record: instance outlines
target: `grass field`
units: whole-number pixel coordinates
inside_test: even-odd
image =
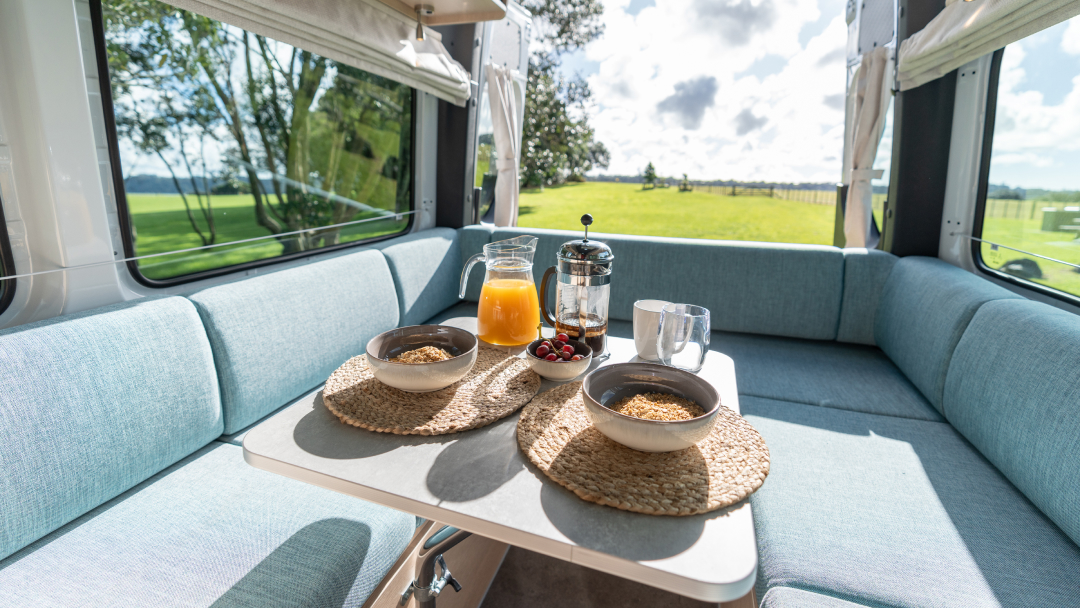
[[[136,235],[136,255],[155,254],[202,246],[203,242],[192,228],[179,195],[145,194],[128,194],[127,199]],[[140,271],[148,278],[163,279],[280,255],[284,248],[283,243],[273,238],[261,241],[221,247],[208,250],[157,257],[139,261]],[[270,231],[258,225],[255,218],[253,201],[251,195],[217,195],[212,198],[216,231],[216,244],[270,235]],[[347,242],[400,231],[407,225],[407,219],[399,221],[390,219],[355,225],[342,230],[341,242]],[[205,224],[195,208],[196,219],[205,232]],[[189,202],[194,206],[194,198],[189,196]]]
[[[548,188],[543,191],[522,191],[519,204],[519,226],[571,230],[581,230],[580,216],[588,212],[594,216],[593,230],[599,232],[676,237],[817,244],[832,244],[835,211],[832,205],[811,204],[766,197],[740,196],[722,196],[700,191],[680,192],[675,188],[642,190],[640,185],[605,182],[592,182]]]

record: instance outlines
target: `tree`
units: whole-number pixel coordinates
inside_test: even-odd
[[[599,21],[603,8],[599,0],[530,0],[524,4],[534,14],[541,46],[530,56],[522,147],[522,183],[527,187],[540,187],[562,184],[569,180],[583,181],[585,173],[597,167],[608,167],[611,155],[603,144],[595,140],[594,129],[587,123],[591,91],[583,78],[567,79],[559,71],[561,54],[582,47],[602,34],[603,24]]]
[[[643,179],[643,189],[652,189],[656,187],[657,174],[654,166],[650,161],[644,170]]]
[[[685,172],[681,181],[679,185],[679,192],[689,192],[693,190],[693,187]]]

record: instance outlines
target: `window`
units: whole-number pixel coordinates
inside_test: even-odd
[[[4,216],[2,202],[0,202],[0,277],[11,276],[16,275],[9,241],[6,221]],[[0,313],[4,312],[12,302],[14,298],[16,286],[16,280],[0,280]]]
[[[411,225],[414,90],[396,82],[154,0],[104,0],[95,10],[99,62],[107,62],[109,87],[103,86],[103,97],[111,100],[111,155],[128,257],[141,257],[131,265],[137,279],[152,285],[193,279],[400,233]]]
[[[1076,18],[1007,46],[995,60],[997,85],[995,102],[991,101],[992,130],[987,133],[988,155],[984,153],[984,180],[981,190],[981,232],[976,225],[976,236],[988,242],[975,242],[974,251],[983,268],[1012,280],[1044,286],[1043,291],[1080,295],[1080,274],[1074,264],[1080,264],[1080,115],[1080,18]]]

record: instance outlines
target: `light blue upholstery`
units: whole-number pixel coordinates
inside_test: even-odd
[[[875,345],[874,334],[875,320],[883,288],[898,258],[890,253],[873,249],[852,248],[843,250],[844,260],[844,284],[837,341],[871,345]]]
[[[459,244],[458,231],[448,228],[435,228],[373,245],[384,254],[394,279],[400,308],[400,324],[404,326],[421,324],[436,313],[460,302],[457,297],[462,267],[461,261],[462,253]]]
[[[37,608],[189,606],[225,608],[360,607],[412,538],[415,524],[413,516],[259,470],[245,464],[240,447],[215,442],[180,464],[0,563],[0,606],[33,606]]]
[[[596,234],[595,238],[609,244],[615,256],[611,289],[610,318],[631,321],[634,302],[639,299],[661,299],[702,305],[710,310],[712,327],[717,330],[828,340],[836,338],[842,291],[844,260],[840,249],[823,246],[683,239]],[[561,243],[582,237],[580,232],[514,228],[496,228],[491,235],[492,242],[530,233],[540,238],[534,273],[538,282],[547,267],[555,264],[555,256]]]
[[[483,253],[483,246],[490,242],[492,230],[490,226],[471,225],[459,229],[459,239],[462,258],[456,275],[460,285],[460,275],[467,260],[476,254]],[[469,278],[465,301],[478,302],[484,278],[484,270],[481,264],[473,268]],[[546,259],[542,268],[540,263],[535,264],[540,270],[540,274],[536,275],[535,280],[539,281],[542,276],[543,268],[551,264]]]
[[[757,396],[854,411],[927,420],[942,421],[941,417],[912,384],[879,349],[867,346],[752,335],[714,332],[711,338],[710,349],[726,354],[734,360],[739,394]]]
[[[223,430],[218,388],[210,347],[195,307],[182,297],[139,300],[31,324],[0,332],[0,527],[0,559],[159,472],[214,439]]]
[[[947,368],[956,345],[976,310],[986,302],[998,299],[1020,299],[1020,297],[975,275],[935,258],[907,257],[897,261],[884,287],[875,323],[875,339],[877,344],[934,406],[940,412]]]
[[[424,321],[425,324],[441,324],[451,319],[461,317],[476,317],[478,307],[476,303],[465,301],[440,312],[427,320]]]
[[[1080,544],[1080,317],[1043,304],[1024,300],[1006,300],[986,303],[975,315],[956,348],[945,385],[945,416],[963,435],[1073,540]]]
[[[863,605],[816,593],[788,587],[774,587],[766,592],[760,600],[759,608],[859,608]]]
[[[364,352],[367,340],[399,323],[399,310],[394,282],[384,256],[378,251],[367,250],[206,289],[189,296],[201,313],[213,350],[221,385],[225,433],[235,433],[323,382],[343,362]]]
[[[761,432],[770,449],[771,467],[767,481],[752,497],[759,552],[758,598],[774,587],[794,587],[872,606],[908,607],[937,606],[990,607],[1075,605],[1080,595],[1080,549],[947,423],[881,416],[745,397],[740,400],[744,416]]]

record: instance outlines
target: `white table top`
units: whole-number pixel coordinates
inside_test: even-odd
[[[519,450],[516,439],[517,414],[480,429],[436,437],[404,436],[372,432],[340,423],[323,405],[317,390],[250,431],[243,441],[245,460],[255,467],[424,517],[510,544],[704,601],[729,601],[744,596],[752,587],[756,578],[757,554],[751,507],[747,501],[707,514],[684,517],[652,516],[627,512],[583,501],[536,469]],[[728,356],[711,351],[700,374],[716,385],[724,405],[739,412],[733,362]],[[599,365],[636,360],[633,340],[609,338],[611,357]],[[446,323],[466,327],[476,320],[463,319]],[[541,392],[559,385],[545,379]]]

